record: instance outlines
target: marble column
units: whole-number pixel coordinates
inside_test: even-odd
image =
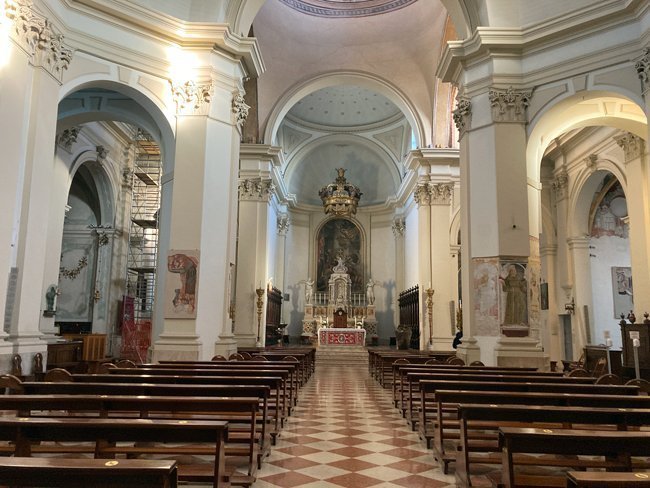
[[[590,322],[593,318],[591,314],[593,310],[592,286],[589,243],[591,238],[583,236],[570,236],[567,240],[574,280],[573,293],[573,310],[568,310],[571,316],[571,320],[573,339],[573,357],[578,358],[582,354],[584,346],[592,341],[593,331]],[[588,312],[584,313],[586,308]]]
[[[290,216],[283,208],[283,211],[278,213],[276,219],[277,239],[275,259],[276,279],[275,286],[284,293],[286,293],[285,289],[286,255],[286,247],[287,235],[291,225]],[[283,300],[281,318],[284,323],[289,312],[288,309],[289,304]]]
[[[404,216],[400,214],[393,217],[392,229],[395,240],[395,290],[404,290],[406,285],[405,284],[405,238],[406,222]],[[394,324],[399,324],[399,313],[398,295],[395,294],[393,309],[394,309]]]

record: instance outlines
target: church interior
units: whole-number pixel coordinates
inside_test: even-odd
[[[200,364],[216,357],[280,362],[272,368],[288,368],[295,416],[283,406],[268,446],[262,434],[259,469],[233,486],[470,486],[470,470],[459,454],[448,474],[443,440],[427,436],[425,389],[403,401],[398,388],[427,379],[391,366],[392,360],[474,365],[477,376],[522,371],[566,376],[579,369],[594,381],[609,374],[610,388],[637,388],[647,399],[650,368],[650,161],[649,156],[650,2],[644,0],[35,0],[4,0],[0,6],[0,136],[4,153],[0,183],[0,308],[5,312],[0,335],[0,368],[5,388],[18,391],[15,381],[42,381],[52,369],[66,381],[77,374],[108,373],[105,363],[138,366]],[[366,458],[354,455],[355,443],[333,442],[355,437],[368,443]],[[626,465],[647,473],[650,453],[640,450],[645,463]],[[573,486],[605,486],[605,471],[595,484],[571,479]],[[333,369],[337,364],[350,371],[343,383]],[[514,474],[505,472],[501,486],[514,486]],[[338,415],[346,418],[338,433],[331,427]],[[304,450],[309,434],[322,444]],[[638,433],[648,434],[650,410]],[[300,366],[286,366],[284,356],[292,356]],[[617,406],[583,404],[566,408]],[[644,400],[630,408],[650,408]]]

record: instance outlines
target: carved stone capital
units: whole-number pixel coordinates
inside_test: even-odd
[[[79,134],[81,130],[81,127],[77,126],[66,129],[57,135],[56,144],[68,151],[70,151],[73,145],[76,141]]]
[[[104,164],[106,161],[109,151],[102,145],[98,145],[97,147],[96,145],[97,160],[100,164]]]
[[[425,205],[431,205],[431,195],[429,191],[427,183],[419,183],[414,192],[414,199],[418,207]]]
[[[193,80],[189,80],[183,83],[170,81],[173,99],[177,107],[177,114],[190,115],[207,115],[214,88],[213,83],[200,84],[196,84]]]
[[[262,201],[269,202],[275,193],[275,186],[270,178],[264,178],[259,177],[255,178],[240,179],[238,188],[239,194],[239,199],[243,201]]]
[[[558,201],[563,199],[567,197],[568,189],[568,174],[565,170],[561,170],[556,176],[552,184],[556,197]]]
[[[406,226],[404,217],[400,215],[393,217],[392,230],[395,238],[403,238],[404,236]]]
[[[645,150],[643,139],[631,133],[628,132],[620,136],[614,137],[617,144],[623,149],[626,163],[642,156]]]
[[[646,47],[643,51],[643,55],[641,59],[635,64],[635,68],[640,79],[642,83],[644,92],[648,89],[648,84],[650,80],[650,47]]]
[[[245,122],[248,115],[249,110],[251,107],[245,103],[244,94],[238,91],[233,93],[232,107],[232,111],[234,118],[234,122],[237,126],[241,128]]]
[[[453,190],[454,186],[453,183],[437,183],[435,184],[429,184],[429,191],[431,195],[431,205],[448,205],[452,202]]]
[[[277,231],[280,236],[286,236],[290,226],[290,219],[288,213],[278,213],[277,218]]]
[[[529,105],[532,95],[532,91],[514,90],[512,86],[506,90],[494,89],[489,90],[489,99],[492,110],[492,118],[494,122],[513,122],[522,123],[526,122],[526,110]]]
[[[5,15],[13,24],[12,36],[32,59],[34,66],[44,67],[60,84],[62,77],[63,71],[67,69],[72,59],[73,51],[63,44],[64,36],[56,31],[55,27],[46,17],[35,11],[31,0],[4,0],[5,6]]]
[[[462,97],[457,97],[457,104],[456,109],[453,110],[453,119],[459,133],[459,140],[464,135],[465,131],[469,129],[471,125],[471,115],[472,115],[470,99]]]

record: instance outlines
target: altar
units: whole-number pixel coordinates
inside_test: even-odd
[[[319,346],[365,346],[366,330],[364,329],[350,328],[331,328],[323,327],[318,330],[318,340]]]

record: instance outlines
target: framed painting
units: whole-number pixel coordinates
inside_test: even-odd
[[[613,302],[614,314],[614,318],[618,319],[621,314],[627,315],[634,307],[633,296],[633,288],[631,267],[611,267],[612,277]]]
[[[199,261],[199,250],[170,250],[167,259],[167,273],[165,289],[165,318],[188,319],[196,318],[196,312],[198,285]]]

